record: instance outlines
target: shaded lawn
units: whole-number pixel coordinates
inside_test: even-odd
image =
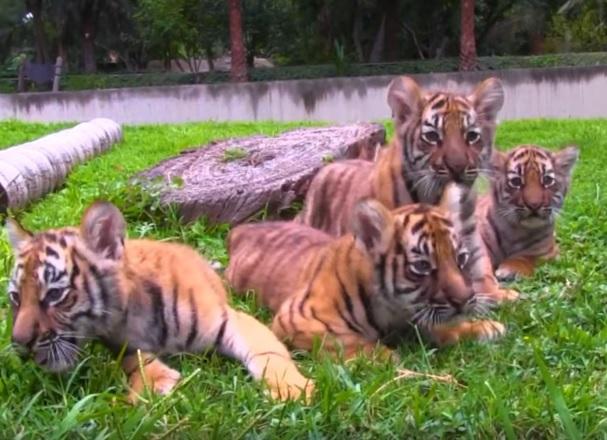
[[[5,283],[12,260],[4,234],[0,239],[0,324],[0,431],[2,437],[53,438],[68,434],[70,438],[148,438],[152,435],[186,438],[300,438],[305,437],[348,438],[431,438],[562,437],[579,435],[590,439],[607,437],[607,395],[606,391],[607,339],[606,317],[607,279],[603,263],[607,254],[607,215],[605,189],[607,178],[607,120],[506,122],[499,127],[497,145],[505,148],[529,142],[556,148],[573,142],[581,147],[581,159],[574,174],[573,187],[558,226],[561,260],[542,266],[533,279],[515,284],[525,297],[516,305],[504,307],[495,314],[508,325],[508,335],[498,343],[485,345],[470,342],[439,351],[416,343],[401,348],[404,367],[424,372],[454,375],[461,385],[438,383],[423,379],[395,380],[396,368],[389,364],[373,364],[362,357],[346,365],[332,363],[317,354],[295,354],[303,370],[317,381],[316,401],[309,407],[298,403],[278,404],[265,397],[262,386],[251,381],[240,364],[213,354],[204,356],[182,355],[168,362],[179,369],[187,380],[175,393],[134,408],[122,403],[126,380],[109,354],[99,345],[86,349],[89,355],[73,373],[58,377],[47,375],[30,363],[23,363],[9,350],[10,324]],[[125,141],[108,153],[76,168],[62,189],[29,206],[20,216],[27,227],[38,229],[77,223],[85,207],[96,198],[109,198],[126,211],[131,237],[145,236],[186,241],[210,258],[226,262],[224,243],[227,227],[208,228],[202,220],[187,227],[180,226],[170,212],[166,215],[124,197],[126,179],[134,173],[186,148],[215,139],[261,133],[274,134],[300,124],[256,123],[231,124],[203,123],[196,124],[125,127]],[[0,121],[0,148],[56,130],[58,126]],[[269,313],[256,307],[253,300],[234,298],[235,305],[269,321]]]

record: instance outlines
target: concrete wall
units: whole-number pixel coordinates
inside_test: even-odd
[[[155,87],[70,92],[0,95],[0,119],[13,118],[30,121],[81,121],[99,117],[107,117],[121,123],[139,124],[144,123],[166,123],[207,120],[276,120],[280,121],[319,120],[343,122],[389,118],[390,114],[386,101],[386,88],[392,77],[379,76],[375,77],[344,78],[227,84]],[[413,75],[424,85],[431,88],[470,90],[475,83],[491,75],[499,76],[504,84],[506,96],[505,106],[499,115],[500,120],[530,118],[586,118],[607,116],[607,66],[546,69],[522,69],[493,72],[456,73]]]

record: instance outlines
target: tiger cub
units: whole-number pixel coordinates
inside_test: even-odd
[[[495,150],[492,159],[495,172],[491,182],[491,189],[488,194],[479,199],[476,211],[479,219],[481,235],[497,277],[502,280],[511,280],[517,276],[531,276],[539,259],[550,259],[558,256],[558,247],[555,240],[555,218],[561,209],[568,190],[573,169],[578,157],[578,148],[569,147],[557,152],[552,152],[534,145],[523,145],[504,153]]]
[[[126,349],[122,365],[129,378],[129,401],[136,402],[146,386],[160,394],[168,393],[178,382],[180,374],[160,361],[159,356],[182,352],[199,353],[211,348],[241,361],[253,377],[266,382],[273,397],[283,399],[310,396],[314,386],[298,370],[285,347],[268,328],[247,314],[232,309],[228,303],[222,281],[201,257],[192,249],[184,245],[148,240],[125,240],[126,224],[121,212],[111,203],[98,202],[87,208],[79,229],[70,227],[31,234],[10,219],[7,224],[8,234],[16,259],[8,289],[13,315],[12,342],[22,355],[31,355],[37,364],[51,372],[63,372],[75,366],[82,351],[81,346],[85,340],[98,339],[116,354]]]
[[[307,192],[302,211],[296,220],[337,237],[349,231],[354,207],[360,200],[369,197],[377,199],[390,210],[411,203],[425,203],[433,205],[438,203],[447,184],[453,182],[470,189],[479,174],[489,166],[493,145],[497,113],[503,105],[503,87],[497,78],[490,78],[480,83],[469,96],[443,92],[432,93],[424,91],[411,77],[401,77],[392,81],[388,91],[388,100],[393,112],[396,133],[391,144],[381,151],[376,162],[357,160],[340,161],[324,167],[313,179]],[[488,256],[482,254],[475,266],[480,274],[473,280],[478,291],[492,296],[495,303],[518,298],[518,292],[500,287],[491,270]],[[466,234],[479,235],[472,225]],[[466,212],[474,214],[474,207]]]
[[[242,225],[232,230],[228,238],[230,262],[225,274],[228,281],[239,293],[252,288],[275,314],[271,328],[279,338],[298,348],[310,350],[316,338],[325,339],[328,351],[334,354],[341,349],[346,359],[360,351],[371,354],[378,341],[388,343],[409,332],[413,325],[417,325],[438,344],[450,344],[464,338],[491,340],[504,334],[506,328],[500,323],[488,320],[472,321],[455,319],[469,313],[486,311],[488,298],[474,293],[468,269],[477,257],[459,231],[464,227],[457,214],[449,215],[438,208],[423,204],[413,204],[390,211],[375,199],[365,199],[354,208],[352,233],[336,238],[308,226],[292,222],[271,222]],[[379,355],[391,356],[392,352],[383,345]]]
[[[391,143],[380,151],[378,159],[374,162],[362,160],[344,160],[333,163],[325,167],[313,178],[306,196],[303,208],[298,218],[301,222],[338,237],[350,231],[352,213],[356,204],[364,198],[375,198],[390,210],[411,203],[438,204],[447,183],[457,182],[469,187],[473,184],[480,171],[489,165],[493,144],[497,114],[503,104],[503,91],[501,83],[495,78],[490,78],[480,83],[469,96],[443,92],[432,93],[424,91],[412,78],[404,76],[393,80],[388,89],[388,101],[393,113],[395,135]]]

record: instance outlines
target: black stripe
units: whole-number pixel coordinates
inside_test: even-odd
[[[87,294],[90,305],[90,311],[95,310],[97,304],[94,295],[92,294],[89,281],[88,276],[84,275],[82,278],[83,282],[83,289],[86,293]],[[105,308],[105,306],[102,307]]]
[[[445,97],[442,98],[437,101],[437,102],[431,105],[431,109],[434,110],[445,105],[447,100],[446,99]]]
[[[312,290],[313,285],[318,275],[321,270],[326,259],[328,254],[326,252],[317,264],[317,265],[307,286],[307,289],[303,297],[298,306],[298,309],[301,315],[305,318],[305,309],[304,311],[305,304],[309,300]],[[293,321],[293,311],[295,304],[294,300],[291,305],[290,310],[291,321]]]
[[[426,220],[424,219],[422,219],[419,221],[411,227],[411,234],[414,235],[418,233],[425,225],[426,224]]]
[[[101,299],[104,309],[106,308],[109,302],[109,293],[106,288],[103,277],[95,265],[90,265],[90,270],[95,280],[100,291]]]
[[[45,251],[47,255],[47,256],[51,256],[57,258],[59,258],[59,254],[53,249],[49,246],[46,246]]]
[[[372,310],[371,302],[365,290],[364,286],[359,283],[358,288],[358,295],[364,308],[366,319],[369,325],[378,332],[379,336],[381,337],[383,336],[383,332],[377,324],[373,315]]]
[[[487,218],[489,224],[493,230],[495,238],[497,242],[498,248],[499,251],[503,252],[503,242],[497,226],[495,223],[492,215],[488,215]]]
[[[336,309],[340,317],[346,324],[348,328],[352,331],[356,333],[361,333],[360,329],[351,322],[346,315],[342,310],[339,305],[339,303],[336,299],[334,302],[334,306]]]
[[[391,169],[390,172],[392,180],[393,188],[393,195],[392,193],[393,201],[393,206],[396,207],[401,206],[399,205],[405,201],[400,201],[398,188],[400,177],[396,172],[395,174],[393,169]]]
[[[311,316],[317,321],[321,323],[325,327],[328,332],[333,334],[335,335],[339,335],[342,333],[337,332],[329,323],[325,321],[320,319],[317,315],[315,310],[312,306],[310,309],[311,313]]]
[[[410,294],[418,290],[419,286],[415,286],[413,287],[401,288],[395,289],[395,293],[398,295],[405,295]]]
[[[176,282],[174,282],[173,293],[173,317],[175,329],[174,330],[175,335],[178,335],[180,331],[180,323],[178,309],[178,287]]]
[[[77,312],[72,315],[71,316],[70,318],[72,322],[77,320],[83,317],[92,318],[93,318],[92,309],[87,309],[89,310],[81,311]]]
[[[377,273],[379,273],[380,289],[381,294],[388,297],[386,283],[385,279],[386,273],[386,259],[387,259],[386,255],[381,255],[378,263],[375,268]]]
[[[63,278],[67,276],[67,272],[68,271],[64,270],[60,272],[55,272],[53,277],[52,278],[52,282],[56,282]]]
[[[158,284],[150,280],[146,280],[144,283],[144,291],[150,296],[153,316],[152,324],[152,328],[157,329],[158,333],[156,341],[159,347],[163,347],[166,345],[168,334],[168,328],[164,312],[164,302],[162,290]]]
[[[57,236],[55,233],[51,232],[47,232],[42,236],[48,241],[50,241],[56,243],[57,241]]]
[[[355,315],[352,300],[348,293],[346,288],[340,275],[338,270],[336,270],[336,277],[338,281],[340,289],[340,294],[343,300],[346,305],[346,308],[353,321],[353,324],[360,328],[360,325]],[[347,322],[349,328],[351,326],[350,321],[344,316],[341,317]],[[336,300],[336,306],[341,316],[342,314],[341,310],[338,305]],[[355,242],[353,240],[350,250]]]
[[[527,248],[531,248],[537,244],[540,243],[548,238],[552,236],[553,232],[554,231],[550,230],[548,231],[542,235],[528,242],[524,242],[519,244],[516,246],[514,246],[512,253],[516,253],[521,251]]]
[[[189,289],[188,293],[189,293],[190,316],[191,320],[191,326],[186,341],[186,347],[189,348],[192,344],[197,335],[198,331],[198,318],[196,305],[195,303],[193,289]]]
[[[228,316],[226,311],[225,313],[225,310],[222,316],[222,322],[219,329],[215,340],[214,345],[217,349],[220,349],[223,343],[223,339],[228,320]]]

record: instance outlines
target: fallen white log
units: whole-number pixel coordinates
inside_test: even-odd
[[[5,212],[8,207],[13,208],[22,207],[31,201],[39,198],[59,187],[73,167],[107,150],[122,138],[122,131],[120,125],[110,119],[99,118],[79,124],[72,128],[63,130],[23,144],[0,151],[0,212]]]

